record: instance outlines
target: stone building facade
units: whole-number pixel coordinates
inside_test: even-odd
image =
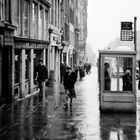
[[[43,60],[45,65],[48,66],[49,58],[49,34],[48,29],[49,9],[51,5],[50,1],[43,0],[37,1],[39,0],[15,0],[11,2],[10,0],[2,0],[0,6],[2,7],[1,14],[2,18],[1,18],[0,22],[4,24],[3,30],[5,30],[1,36],[2,44],[7,47],[1,47],[2,52],[1,61],[2,70],[1,71],[1,75],[6,75],[0,79],[2,82],[1,89],[2,93],[0,101],[7,99],[11,101],[15,100],[19,98],[23,98],[30,94],[38,91],[37,86],[34,81],[35,77],[34,76],[34,69],[37,64],[39,59]],[[9,25],[9,31],[7,32],[6,28],[6,24]],[[8,22],[5,18],[5,15],[9,18]],[[7,11],[7,5],[9,6]],[[7,35],[7,41],[5,40]]]
[[[38,63],[38,59],[42,59],[48,70],[48,77],[51,77],[53,74],[53,79],[56,83],[60,81],[60,63],[65,61],[72,66],[77,63],[79,59],[77,54],[82,52],[79,52],[79,40],[80,34],[85,32],[80,28],[85,23],[79,21],[79,1],[69,0],[12,0],[0,0],[0,104],[8,100],[10,102],[21,98],[21,99],[38,92],[38,86],[34,80],[35,78],[34,69]],[[85,7],[84,9],[84,15],[82,12],[80,16],[85,15]],[[84,5],[84,3],[80,9],[81,11]],[[82,20],[83,21],[85,17],[83,17]],[[84,39],[85,44],[86,39]]]
[[[87,32],[87,9],[88,1],[86,0],[78,0],[78,21],[79,37],[79,42],[78,40],[79,44],[78,49],[78,55],[77,53],[79,61],[85,62],[85,56],[86,48]]]

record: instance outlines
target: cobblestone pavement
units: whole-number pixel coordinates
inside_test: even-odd
[[[49,87],[46,88],[46,94],[44,98],[40,98],[36,95],[18,102],[13,105],[5,105],[0,108],[0,140],[140,140],[139,133],[139,112],[140,112],[138,103],[137,116],[135,114],[121,113],[100,113],[99,109],[98,90],[97,75],[97,71],[94,67],[91,74],[87,75],[83,80],[76,83],[76,88],[77,98],[73,100],[73,106],[64,107],[65,99],[66,95],[64,93],[64,89],[62,84],[55,84],[53,88]]]

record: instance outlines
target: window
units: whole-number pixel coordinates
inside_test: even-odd
[[[132,67],[133,63],[132,62],[132,58],[130,57],[111,57],[105,56],[104,59],[104,90],[117,91],[132,91],[133,89],[133,80],[132,76],[133,74]]]
[[[14,80],[15,78],[15,83],[19,83],[20,81],[20,60],[21,50],[17,49],[15,49],[15,76]]]
[[[33,33],[33,38],[35,38],[36,40],[37,36],[37,4],[33,2],[32,7],[32,15],[33,13],[32,18],[32,25],[33,31],[32,29]]]
[[[10,22],[10,13],[11,15],[10,6],[10,1],[9,0],[5,0],[5,21]]]
[[[55,13],[54,11],[55,15],[55,27],[57,27],[57,21],[58,23],[57,18],[57,2],[59,1],[55,0],[55,9],[54,7]]]
[[[48,33],[48,12],[49,11],[45,10],[45,15],[44,28],[44,36],[45,40],[48,40],[48,35],[47,37]]]
[[[66,22],[65,25],[65,29],[64,36],[66,41],[69,41],[69,26]]]
[[[22,22],[21,15],[21,7],[20,0],[15,0],[14,6],[15,10],[13,10],[14,14],[14,24],[17,28],[17,32],[16,32],[18,36],[21,36],[21,26]]]
[[[51,13],[50,17],[51,21],[50,23],[53,25],[54,21],[54,17],[53,13],[54,15],[53,9],[54,11],[54,0],[52,0],[52,5],[51,10],[50,14]]]
[[[29,37],[29,3],[25,1],[24,2],[24,7],[23,14],[24,12],[23,17],[23,36],[27,37],[28,35]]]
[[[5,2],[4,4],[5,0],[0,0],[0,20],[3,21],[4,21],[5,17],[4,18],[5,14],[5,9],[4,11],[5,7]]]
[[[40,40],[43,39],[43,8],[44,7],[40,6],[39,13],[39,38]]]
[[[30,55],[29,57],[30,52],[31,51],[27,50],[25,52],[25,79],[29,79],[29,63],[30,57],[29,59]]]

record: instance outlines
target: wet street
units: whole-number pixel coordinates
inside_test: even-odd
[[[77,98],[73,100],[73,104],[72,107],[68,106],[68,108],[64,107],[65,97],[64,90],[62,85],[55,84],[53,88],[47,87],[46,91],[46,95],[41,99],[36,95],[33,97],[28,98],[22,101],[19,101],[13,105],[3,105],[0,109],[0,140],[140,140],[140,124],[139,120],[140,108],[138,102],[137,109],[137,115],[133,114],[123,113],[100,113],[99,106],[97,71],[97,69],[93,67],[91,74],[86,75],[84,79],[76,83],[76,88]]]

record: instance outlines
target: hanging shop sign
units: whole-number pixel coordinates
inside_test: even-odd
[[[57,46],[61,45],[61,36],[53,34],[51,36],[51,45]]]

